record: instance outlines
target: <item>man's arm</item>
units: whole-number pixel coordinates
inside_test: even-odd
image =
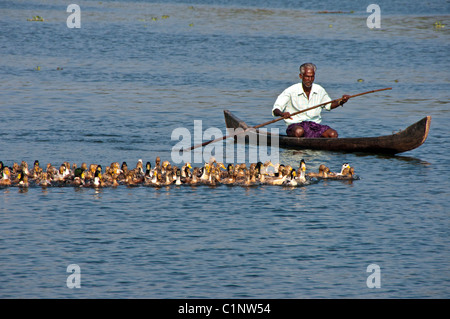
[[[290,118],[291,116],[289,112],[282,112],[285,110],[286,106],[289,102],[290,96],[290,92],[289,94],[288,89],[286,89],[278,96],[275,102],[272,110],[272,114],[275,116],[281,116],[286,119]]]
[[[280,116],[286,119],[291,117],[290,113],[288,112],[282,112],[278,109],[274,109],[276,110],[273,110],[273,115],[276,116]]]
[[[341,106],[347,102],[350,96],[348,95],[343,95],[341,99],[336,101],[332,103],[331,104],[331,109],[337,108],[337,107]]]

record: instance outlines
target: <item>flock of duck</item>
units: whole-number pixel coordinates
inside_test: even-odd
[[[140,158],[134,168],[129,168],[125,161],[120,165],[115,161],[103,170],[101,165],[82,163],[80,168],[75,164],[64,162],[57,168],[48,163],[43,169],[38,160],[35,161],[33,167],[29,168],[27,162],[22,161],[20,165],[15,162],[12,167],[5,166],[0,160],[0,186],[6,187],[11,186],[23,187],[38,186],[44,187],[61,186],[90,187],[98,188],[103,187],[116,187],[120,185],[135,186],[141,185],[158,187],[173,185],[239,185],[243,186],[264,185],[302,186],[323,179],[353,180],[359,177],[355,175],[354,168],[347,163],[343,164],[340,172],[331,172],[327,166],[320,165],[318,172],[306,173],[306,162],[301,160],[297,169],[291,166],[278,163],[274,164],[269,161],[265,163],[260,162],[249,164],[230,164],[226,167],[223,163],[217,162],[214,158],[200,167],[192,167],[190,163],[186,163],[181,167],[174,166],[168,161],[163,161],[157,156],[154,167],[148,162],[144,165]]]

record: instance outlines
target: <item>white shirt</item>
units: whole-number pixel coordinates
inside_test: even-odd
[[[327,102],[331,100],[324,88],[317,84],[313,83],[310,94],[309,99],[303,89],[302,83],[297,83],[287,88],[280,94],[276,100],[272,110],[272,114],[275,109],[278,109],[283,112],[293,113]],[[322,120],[321,113],[322,107],[329,111],[331,110],[331,102],[321,107],[316,108],[306,112],[298,114],[292,117],[292,119],[285,119],[285,123],[288,125],[305,121],[312,121],[320,124]]]

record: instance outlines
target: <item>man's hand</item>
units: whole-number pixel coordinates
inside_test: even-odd
[[[282,112],[278,109],[275,109],[273,113],[276,116],[280,116],[284,118],[284,119],[288,119],[288,118],[292,119],[291,116],[290,112]]]
[[[292,119],[290,112],[282,112],[281,115],[284,119]]]
[[[347,102],[350,97],[350,95],[343,95],[339,104],[342,106]]]

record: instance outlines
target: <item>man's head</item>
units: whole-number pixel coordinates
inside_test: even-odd
[[[315,74],[317,67],[312,63],[305,63],[300,66],[300,72],[299,76],[302,81],[303,86],[307,88],[311,87],[315,79]]]

